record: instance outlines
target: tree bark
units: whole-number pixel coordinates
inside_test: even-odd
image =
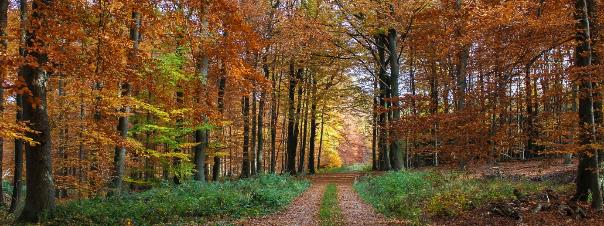
[[[271,138],[270,151],[270,172],[275,174],[277,160],[276,145],[277,123],[278,119],[277,96],[278,89],[276,85],[277,80],[274,72],[273,74],[272,83],[273,90],[272,92],[271,105],[270,134]],[[269,68],[266,64],[263,66],[265,74],[269,74]]]
[[[324,114],[325,109],[323,109],[321,113],[321,126],[319,142],[319,149],[317,159],[317,169],[320,169],[321,165],[321,158],[323,146],[323,142],[324,124],[325,121]]]
[[[249,129],[250,131],[249,113],[250,109],[249,98],[248,96],[244,96],[242,99],[242,103],[243,123],[243,153],[241,178],[245,178],[249,177],[251,172],[250,172],[249,145],[250,145],[249,140]]]
[[[47,93],[48,75],[42,67],[48,63],[48,56],[44,53],[40,52],[36,48],[46,46],[41,40],[43,40],[42,28],[46,23],[48,15],[49,9],[52,5],[52,1],[48,0],[37,0],[32,3],[32,20],[39,21],[39,25],[31,27],[27,32],[27,44],[26,56],[36,60],[37,65],[26,63],[21,68],[23,77],[29,91],[23,94],[24,100],[28,100],[23,105],[23,119],[30,122],[30,128],[36,132],[26,134],[38,144],[35,145],[27,144],[28,150],[26,153],[26,164],[27,188],[24,208],[18,219],[21,222],[39,222],[45,212],[53,213],[55,206],[55,196],[54,184],[52,175],[51,140],[51,135],[47,105]]]
[[[467,86],[467,77],[466,79],[467,74],[466,69],[468,61],[469,55],[469,46],[463,44],[458,52],[457,57],[457,62],[455,66],[455,76],[457,80],[456,82],[457,88],[456,110],[462,111],[465,107],[465,97]],[[463,29],[460,24],[456,29],[456,38],[463,38]],[[456,10],[461,14],[462,4],[462,0],[456,0]]]
[[[306,87],[304,93],[305,98],[304,98],[302,106],[303,110],[303,119],[301,118],[303,126],[302,129],[301,145],[300,154],[299,160],[298,173],[304,175],[306,169],[304,165],[305,165],[306,152],[306,143],[308,127],[307,128],[308,123],[309,97],[310,93],[308,90],[308,81],[305,81],[302,85]]]
[[[224,100],[226,84],[226,75],[223,74],[220,78],[218,82],[218,109],[221,115],[221,117],[224,117]],[[215,154],[214,157],[214,162],[212,170],[212,178],[214,181],[218,181],[220,177],[220,170],[221,160],[219,156]],[[221,128],[222,131],[225,128]]]
[[[287,159],[286,164],[285,171],[291,175],[296,174],[296,161],[297,138],[297,134],[295,130],[296,125],[295,120],[295,93],[298,77],[294,67],[293,61],[290,65],[290,70],[288,104],[288,126]]]
[[[259,163],[257,162],[256,149],[257,127],[257,116],[256,109],[257,111],[256,102],[256,92],[254,91],[251,96],[252,99],[251,104],[252,105],[251,110],[252,111],[251,116],[252,117],[251,122],[251,132],[250,137],[251,141],[249,149],[250,161],[250,169],[251,175],[255,175],[257,174],[257,170],[256,170]]]
[[[392,119],[391,124],[398,122],[400,119],[400,106],[398,98],[399,98],[399,86],[398,82],[399,78],[399,63],[397,51],[397,33],[395,29],[389,29],[388,34],[388,46],[389,58],[391,71],[390,80],[390,87],[392,102],[391,106],[392,114]],[[390,142],[390,156],[392,165],[391,166],[393,170],[398,170],[402,169],[401,156],[401,143],[398,136],[397,129],[393,128],[391,135],[392,138]]]
[[[311,78],[311,110],[310,115],[311,119],[310,124],[310,134],[309,143],[308,166],[308,171],[310,175],[314,175],[316,173],[315,164],[315,151],[316,129],[317,124],[316,121],[317,112],[316,114],[317,106],[317,78],[313,75]]]
[[[391,167],[389,155],[388,134],[388,114],[387,110],[388,106],[386,100],[390,92],[388,85],[389,79],[386,73],[385,44],[386,39],[384,33],[377,36],[376,40],[378,52],[378,61],[380,84],[379,82],[380,90],[379,100],[380,104],[379,125],[380,126],[379,141],[379,160],[380,170],[390,170]]]
[[[373,98],[372,119],[372,170],[378,170],[377,148],[378,138],[378,113],[377,115],[378,110],[379,88],[378,89],[379,78],[374,77],[373,86]]]
[[[256,169],[258,174],[262,174],[264,171],[264,153],[263,149],[264,145],[264,116],[266,97],[267,93],[262,89],[260,93],[260,98],[258,106],[257,127],[258,132],[257,139],[257,149],[256,157],[257,167]],[[265,71],[265,78],[269,80],[269,72]]]
[[[586,150],[579,154],[579,161],[576,181],[577,189],[573,200],[586,200],[589,193],[591,193],[592,199],[592,208],[599,210],[603,208],[603,201],[602,192],[599,182],[599,177],[598,150],[589,147],[587,146],[598,143],[596,131],[597,124],[602,124],[602,118],[600,113],[596,115],[595,110],[601,110],[601,101],[596,102],[594,97],[599,97],[598,84],[594,79],[591,71],[581,72],[579,79],[579,121],[581,130],[580,135],[581,146],[587,147]],[[594,52],[592,46],[596,45],[594,37],[597,37],[597,33],[592,36],[592,32],[597,31],[597,11],[596,2],[592,0],[577,0],[575,3],[575,16],[577,20],[577,44],[575,54],[575,66],[580,67],[588,67],[599,64],[599,59],[594,56]]]

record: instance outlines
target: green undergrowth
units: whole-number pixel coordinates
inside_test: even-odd
[[[332,226],[341,225],[341,221],[342,217],[341,214],[341,210],[338,204],[337,195],[337,187],[333,184],[327,184],[324,195],[321,202],[320,211],[319,216],[320,214],[320,221],[322,226]]]
[[[265,215],[276,211],[287,205],[302,192],[309,187],[309,182],[305,180],[298,180],[288,176],[268,175],[263,175],[256,178],[246,179],[233,182],[213,183],[188,182],[179,186],[171,186],[167,185],[139,193],[126,195],[119,198],[101,198],[82,201],[75,201],[58,206],[52,218],[48,219],[48,225],[127,225],[180,224],[201,224],[210,221]]]
[[[367,172],[371,171],[371,166],[370,164],[362,163],[359,163],[355,164],[346,166],[331,168],[324,168],[319,170],[319,173],[327,174],[336,173],[341,173],[362,172]]]
[[[548,188],[556,190],[569,189],[565,186],[548,182],[536,182],[525,179],[466,179],[462,173],[448,173],[401,171],[399,172],[390,172],[380,176],[366,177],[354,184],[355,190],[360,194],[361,198],[372,205],[380,212],[386,216],[409,220],[416,224],[426,224],[429,217],[444,216],[455,216],[462,212],[474,209],[489,202],[513,199],[515,189],[527,194],[540,192]]]

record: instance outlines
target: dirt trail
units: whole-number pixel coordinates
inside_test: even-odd
[[[378,213],[369,205],[363,202],[352,187],[353,182],[363,175],[356,173],[343,173],[339,174],[327,174],[307,177],[312,183],[311,187],[300,196],[286,209],[280,212],[266,217],[249,219],[242,222],[237,223],[237,225],[278,225],[311,226],[320,225],[319,218],[319,212],[321,200],[327,184],[331,183],[336,184],[338,195],[338,202],[342,212],[342,225],[405,225],[402,222],[389,219]]]

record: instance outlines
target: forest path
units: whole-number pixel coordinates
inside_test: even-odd
[[[326,185],[331,183],[337,185],[338,203],[342,213],[341,225],[405,225],[404,222],[389,219],[378,213],[369,205],[363,202],[353,188],[352,184],[360,177],[364,175],[360,173],[338,173],[334,174],[322,174],[307,177],[312,183],[310,188],[297,198],[285,210],[265,217],[248,219],[242,222],[237,223],[237,225],[275,225],[312,226],[321,225],[319,219],[319,211],[322,198],[325,191]]]

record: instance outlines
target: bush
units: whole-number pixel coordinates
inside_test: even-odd
[[[455,216],[463,211],[470,210],[493,201],[508,200],[514,198],[513,190],[517,189],[527,193],[539,192],[554,185],[548,182],[537,182],[526,180],[515,180],[503,179],[499,180],[489,179],[472,179],[464,178],[462,174],[450,173],[446,174],[436,173],[402,171],[400,172],[391,172],[381,176],[365,178],[353,185],[363,199],[374,206],[377,210],[387,216],[401,218],[410,220],[416,224],[422,224],[424,218],[434,216]]]
[[[235,182],[211,183],[190,182],[179,186],[165,186],[140,193],[126,195],[119,198],[100,198],[81,201],[75,201],[59,206],[47,223],[51,225],[121,225],[131,223],[138,225],[149,225],[163,223],[182,223],[189,222],[202,223],[208,221],[229,218],[238,218],[246,216],[256,216],[271,213],[283,207],[289,203],[310,185],[307,181],[296,180],[290,177],[271,175],[264,175],[257,178],[240,180]]]

